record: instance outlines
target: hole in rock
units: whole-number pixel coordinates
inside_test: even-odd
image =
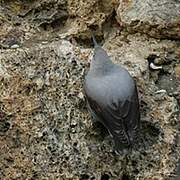
[[[120,180],[130,180],[130,178],[127,174],[123,174],[122,179]]]
[[[101,176],[101,180],[109,180],[110,178],[108,174],[104,174]]]
[[[80,180],[88,180],[89,179],[89,175],[87,174],[82,174],[80,178]]]
[[[77,43],[81,46],[85,47],[86,48],[93,48],[94,46],[93,41],[91,37],[91,35],[87,36],[89,37],[76,37],[74,38]],[[97,42],[101,47],[103,43],[102,43],[104,39],[103,36],[96,36],[96,34],[94,34],[95,37]]]
[[[0,122],[0,135],[2,132],[2,134],[8,131],[10,127],[10,123],[9,122],[1,121]],[[0,118],[0,120],[1,120],[1,119]]]
[[[147,121],[143,121],[142,124],[142,126],[145,131],[145,133],[146,133],[151,136],[155,137],[159,136],[160,132],[160,129],[153,124]]]
[[[158,56],[155,54],[150,54],[147,58],[147,59],[150,65],[151,62],[155,62],[154,61]]]

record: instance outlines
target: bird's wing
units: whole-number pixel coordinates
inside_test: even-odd
[[[140,117],[139,106],[138,95],[136,85],[130,98],[126,100],[122,100],[118,98],[118,93],[117,95],[115,94],[114,102],[113,100],[109,100],[108,106],[106,106],[105,110],[107,113],[107,117],[113,121],[110,126],[111,126],[112,130],[115,134],[117,136],[121,135],[121,130],[118,135],[118,129],[122,128],[123,129],[124,129],[127,134],[129,140],[132,144],[137,138],[137,136],[140,124]]]
[[[140,111],[138,95],[136,84],[135,86],[134,93],[131,99],[132,99],[131,106],[130,110],[127,117],[125,121],[127,122],[128,128],[128,133],[132,143],[133,142],[135,143],[138,137],[138,133],[140,128]]]
[[[124,128],[123,120],[119,112],[120,109],[119,108],[115,109],[111,106],[105,106],[96,102],[97,101],[91,98],[93,97],[91,97],[86,94],[86,97],[88,102],[91,109],[96,115],[102,124],[108,129],[110,133],[113,137],[115,142],[115,144],[122,144],[117,146],[119,146],[123,147],[124,145],[129,146],[130,142],[129,141],[128,136],[125,131],[125,126]]]
[[[131,100],[121,101],[118,97],[118,93],[115,98],[113,99],[115,100],[108,98],[106,103],[105,101],[103,104],[98,102],[90,96],[89,97],[86,93],[86,97],[89,103],[89,105],[92,111],[98,116],[101,121],[113,136],[115,141],[118,141],[122,143],[122,144],[129,145],[131,140],[133,141],[137,133],[136,133],[139,127],[139,105],[137,93],[136,87],[134,93],[130,99]]]

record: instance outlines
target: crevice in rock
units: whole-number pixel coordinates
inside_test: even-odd
[[[3,136],[9,129],[11,125],[9,121],[8,122],[8,118],[6,114],[5,113],[0,111],[0,136]]]
[[[130,175],[125,174],[124,173],[121,179],[122,180],[129,180],[132,179],[128,176]]]
[[[44,30],[45,31],[49,31],[47,30],[53,29],[54,30],[63,28],[68,17],[67,15],[67,17],[65,16],[66,17],[56,19],[51,22],[47,23],[49,22],[44,22],[39,25],[40,29]]]
[[[88,36],[84,38],[80,37],[76,37],[74,38],[77,43],[81,46],[85,48],[93,48],[94,46],[91,36],[90,34],[89,36]],[[104,41],[104,39],[102,35],[99,36],[99,35],[94,34],[98,44],[102,46],[102,45]]]
[[[94,47],[91,35],[92,32],[94,34],[96,39],[98,43],[98,44],[102,46],[104,42],[106,37],[103,35],[110,33],[112,31],[112,27],[119,27],[119,25],[115,17],[116,17],[116,13],[115,8],[112,12],[106,19],[101,26],[97,25],[98,24],[93,24],[88,26],[88,31],[85,32],[80,34],[78,37],[77,34],[74,38],[79,45],[85,48],[92,48]]]
[[[146,121],[142,121],[142,124],[143,128],[145,131],[146,132],[152,137],[158,137],[161,131],[160,131],[159,127],[156,126],[156,125]]]
[[[109,180],[110,178],[110,176],[109,175],[105,173],[105,175],[104,173],[101,177],[101,180]]]
[[[160,135],[163,136],[163,133],[159,126],[157,125],[147,121],[142,121],[141,124],[142,124],[141,133],[143,139],[143,143],[145,146],[145,148],[149,148],[148,147],[153,145],[154,144],[158,141]]]
[[[147,58],[149,65],[152,61],[154,64],[154,61],[158,56],[155,54],[149,54],[149,56]]]
[[[80,180],[87,180],[91,177],[87,174],[83,174],[80,176]]]

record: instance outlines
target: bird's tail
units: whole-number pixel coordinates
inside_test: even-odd
[[[98,47],[99,46],[97,42],[93,33],[92,34],[92,38],[94,45],[94,47]]]

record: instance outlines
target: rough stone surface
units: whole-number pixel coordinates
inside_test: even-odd
[[[38,33],[38,31],[51,30],[55,28],[57,28],[61,29],[66,21],[68,17],[67,2],[67,0],[40,0],[34,1],[36,0],[28,1],[11,0],[9,1],[0,1],[0,25],[1,29],[0,30],[0,47],[7,48],[14,44],[21,44],[26,40],[33,36],[35,34],[33,33]]]
[[[90,118],[85,107],[85,102],[82,93],[82,86],[84,75],[88,65],[87,59],[91,53],[90,49],[81,49],[73,45],[67,41],[55,41],[46,45],[40,44],[34,44],[30,48],[26,47],[1,51],[1,74],[0,99],[1,119],[0,132],[1,162],[0,166],[2,179],[12,179],[10,178],[27,179],[33,178],[40,179],[44,178],[53,179],[86,179],[90,178],[101,179],[104,175],[113,179],[118,179],[124,176],[131,178],[140,179],[159,178],[157,179],[168,178],[173,173],[178,154],[176,143],[177,129],[176,131],[177,117],[174,113],[177,111],[177,103],[174,97],[170,97],[165,93],[155,93],[158,89],[153,82],[147,80],[150,78],[148,73],[142,78],[140,74],[141,70],[133,75],[141,81],[138,81],[141,100],[143,128],[142,135],[145,143],[140,142],[139,147],[126,157],[119,157],[113,154],[112,149],[112,143],[109,137],[103,135],[92,127]],[[140,63],[138,58],[131,62],[131,57],[126,49],[132,47],[125,44],[123,49],[129,59],[128,66],[130,70],[142,69],[142,72],[148,71],[148,67],[145,62],[135,66],[136,62]],[[118,55],[114,54],[114,61],[119,64]]]
[[[7,48],[16,43],[21,44],[26,40],[31,38],[40,33],[47,33],[47,36],[59,36],[64,37],[72,35],[76,37],[87,38],[87,32],[89,32],[89,27],[97,30],[101,30],[106,21],[110,18],[113,12],[115,6],[114,1],[104,0],[101,1],[97,0],[90,0],[86,1],[80,0],[81,1],[67,0],[49,0],[27,1],[27,2],[16,0],[11,0],[9,1],[0,1],[0,25],[1,29],[0,32],[0,47]],[[49,34],[49,31],[54,33]],[[55,32],[60,32],[60,34]]]
[[[171,38],[178,39],[180,38],[180,1],[178,0],[161,0],[163,1],[149,0],[142,1],[136,0],[120,0],[119,2],[119,6],[117,10],[117,20],[123,25],[130,31],[134,31],[135,32],[140,31],[140,32],[148,34],[153,37],[158,38],[162,38],[167,37]]]
[[[65,33],[64,30],[62,36],[67,36],[72,35],[76,37],[80,37],[79,36],[83,39],[84,39],[88,38],[87,34],[89,33],[89,29],[98,30],[102,31],[102,27],[111,16],[113,12],[114,8],[114,5],[113,0],[100,0],[102,1],[96,0],[85,0],[87,1],[79,0],[81,1],[68,0],[68,6],[69,18],[66,24],[66,29]]]
[[[121,31],[122,29],[130,33],[135,33],[137,32],[144,33],[156,38],[164,38],[179,39],[180,30],[179,26],[180,26],[180,1],[171,0],[155,1],[156,0],[141,1],[133,0],[129,1],[121,0],[100,0],[91,0],[85,1],[81,0],[77,1],[71,0],[57,0],[49,1],[51,0],[25,1],[27,2],[17,0],[11,1],[0,1],[0,24],[1,28],[0,33],[0,46],[6,48],[16,43],[20,44],[34,35],[38,33],[53,32],[48,36],[57,36],[64,37],[71,36],[83,39],[88,38],[90,30],[95,29],[101,36],[104,31],[111,31],[114,23]],[[115,19],[115,14],[116,14],[117,23]]]
[[[51,1],[44,0],[30,1],[0,1],[0,104],[0,179],[6,180],[13,179],[78,179],[82,180],[91,179],[104,180],[102,179],[123,180],[127,179],[138,180],[161,179],[173,180],[178,172],[178,165],[180,154],[180,144],[178,135],[180,130],[179,123],[180,88],[179,67],[180,58],[179,41],[172,41],[179,32],[175,29],[174,16],[178,17],[179,11],[175,12],[175,7],[169,17],[164,13],[168,6],[179,6],[179,1],[170,1],[160,7],[156,1],[151,1],[153,11],[149,11],[148,3],[144,8],[144,2],[134,1],[121,1],[120,6],[117,0],[109,1],[105,0],[101,1],[96,0],[90,1],[55,0]],[[118,156],[114,154],[112,140],[102,128],[92,126],[90,116],[87,110],[82,88],[83,80],[89,66],[93,49],[90,43],[90,29],[95,29],[98,41],[104,37],[104,46],[114,63],[120,64],[128,69],[137,82],[141,107],[141,118],[142,124],[141,137],[137,146],[128,156]],[[146,16],[135,15],[140,19],[144,19],[141,27],[131,23],[132,18],[128,12],[132,11],[141,6],[138,12],[145,11]],[[154,71],[149,68],[149,62],[162,66],[161,70]],[[122,20],[128,14],[126,21],[120,21],[119,13],[121,5],[125,7],[123,13]],[[115,12],[118,12],[117,17],[118,21],[123,24],[123,28],[115,21]],[[164,28],[167,22],[167,16],[172,24]],[[150,22],[149,30],[145,28],[146,22]],[[157,12],[153,13],[156,5]],[[59,38],[65,36],[67,40]],[[132,6],[127,9],[130,2]],[[152,22],[153,17],[156,27]],[[158,13],[160,18],[156,19]],[[137,33],[134,34],[133,27]],[[159,28],[154,34],[152,32]]]

